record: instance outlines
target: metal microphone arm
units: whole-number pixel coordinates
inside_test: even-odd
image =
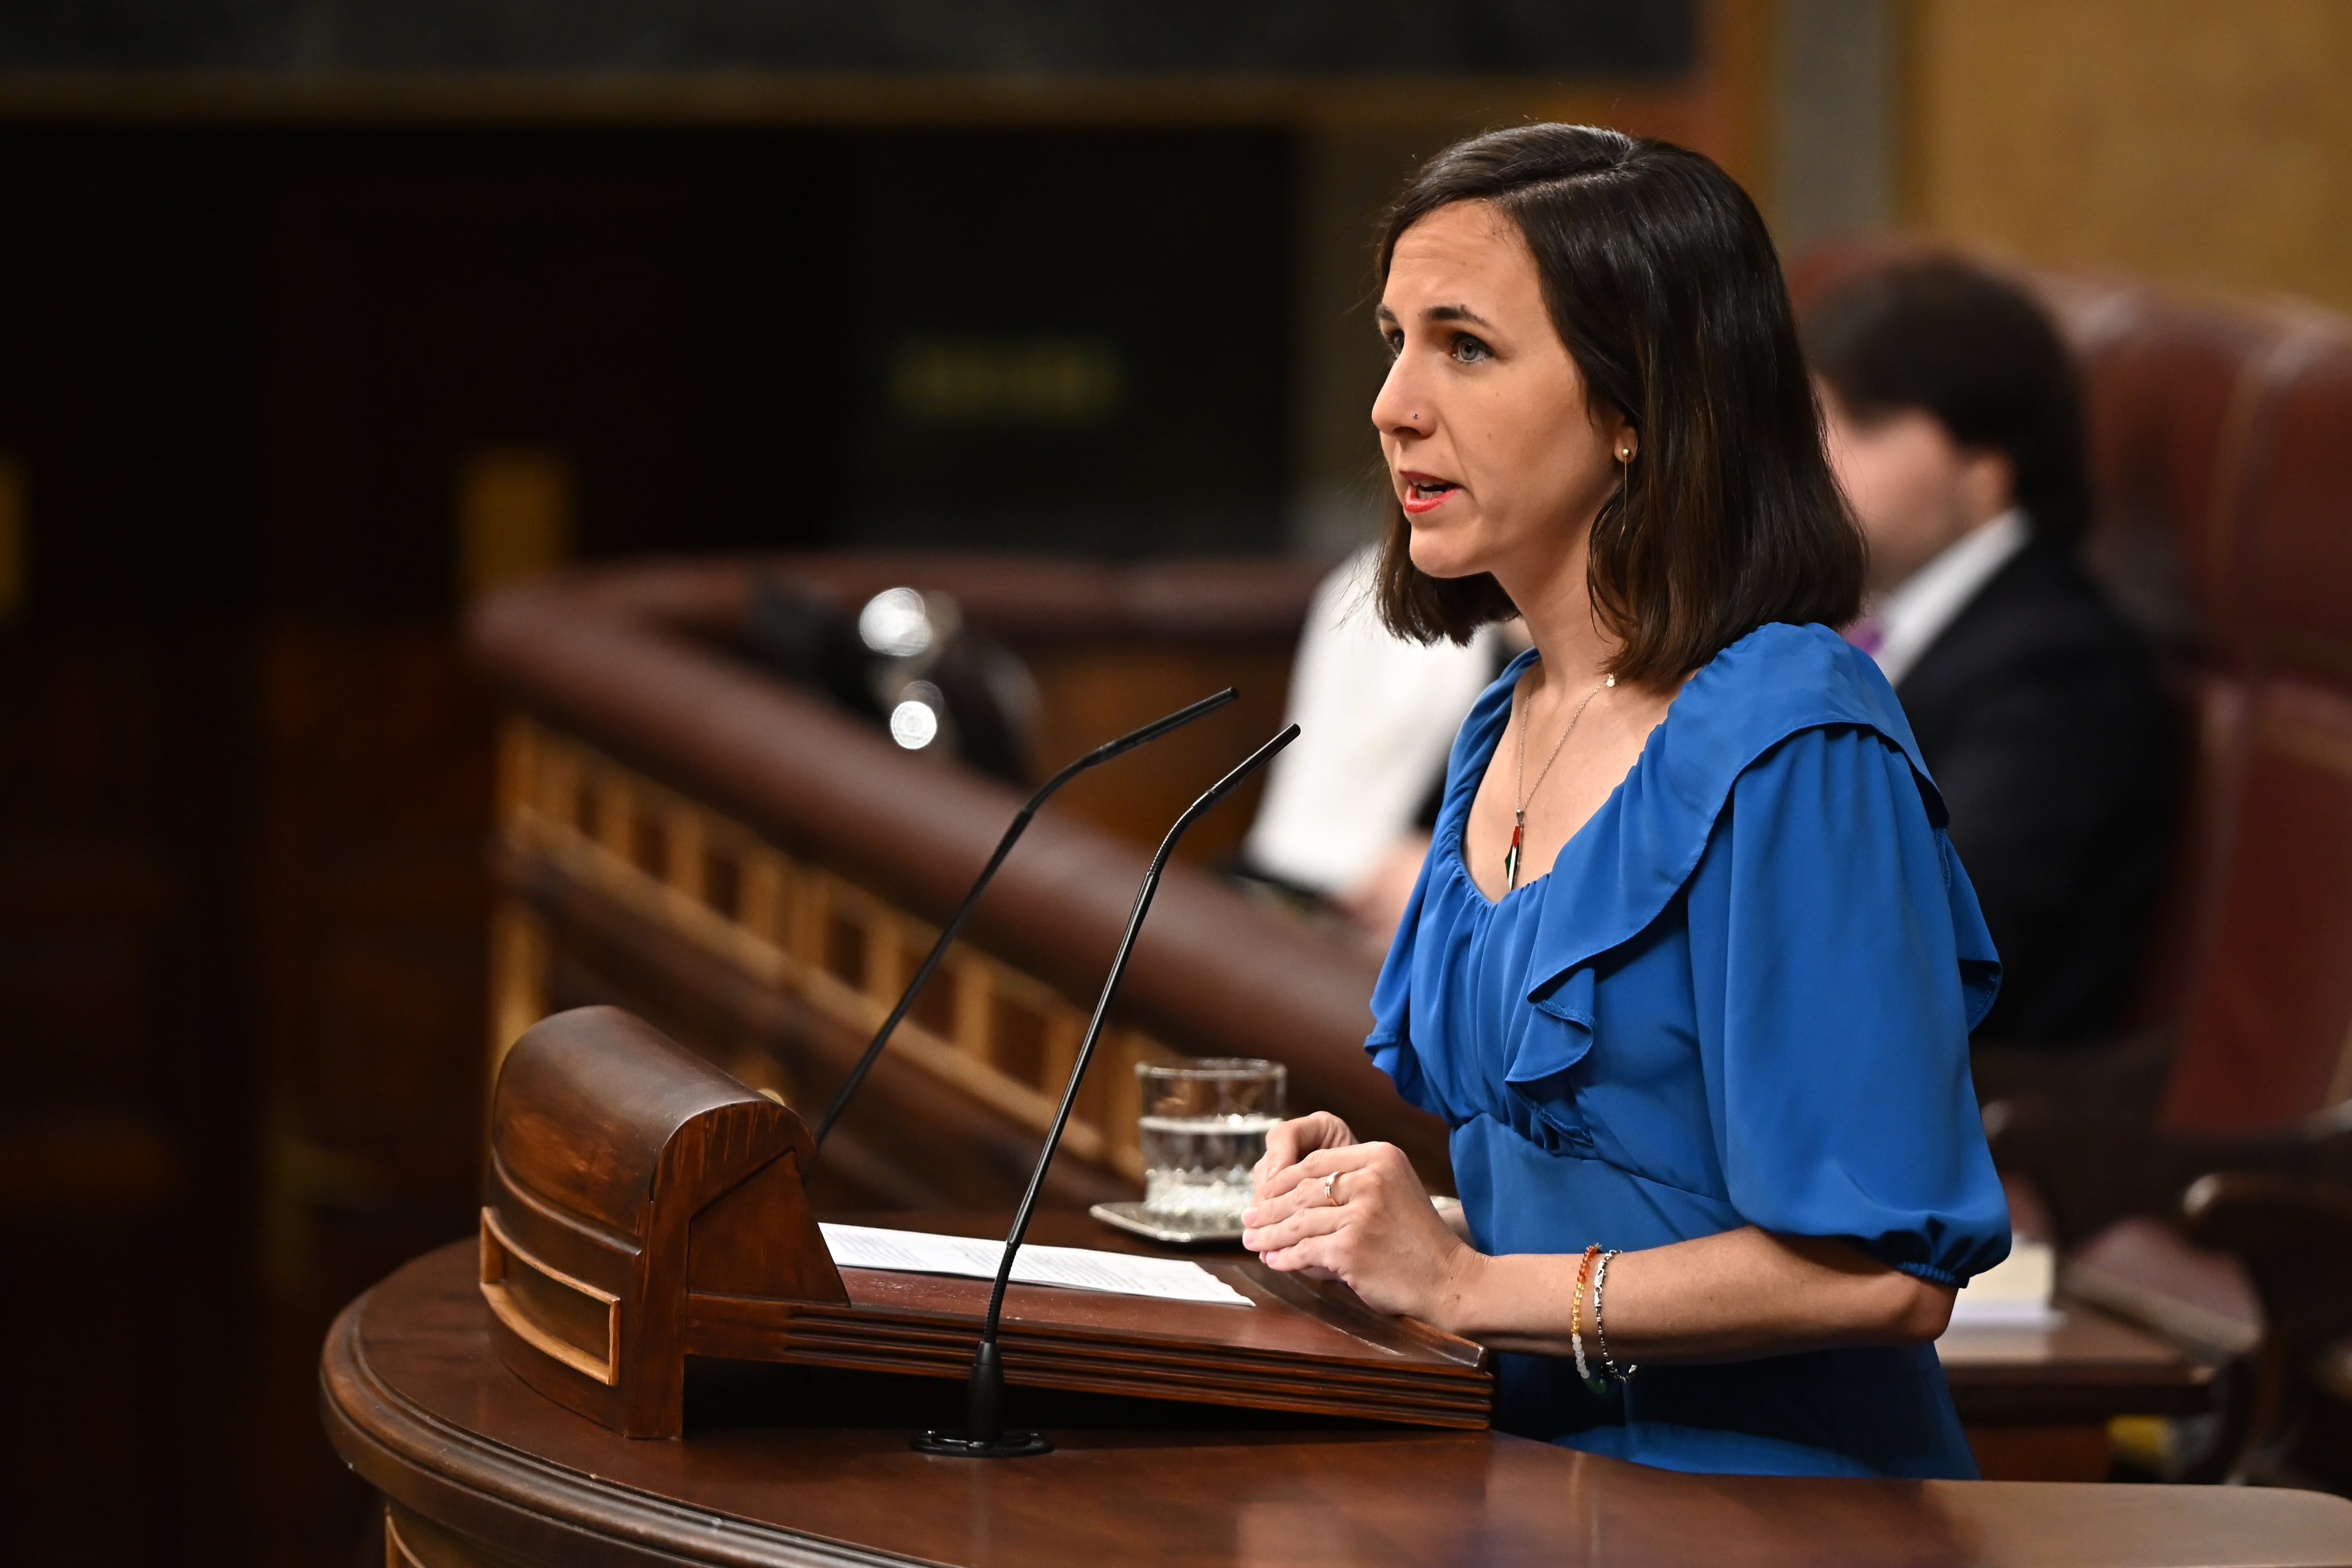
[[[1231,687],[1098,747],[1066,765],[1035,790],[1009,825],[982,873],[946,925],[904,992],[838,1089],[814,1131],[814,1143],[820,1147],[964,925],[987,886],[1041,806],[1062,787],[1080,773],[1121,756],[1237,699],[1237,690]]]
[[[1164,837],[1138,891],[1133,910],[1079,1048],[1057,1111],[1014,1218],[993,1283],[968,1387],[966,1431],[960,1435],[927,1431],[913,1442],[919,1451],[964,1457],[1016,1457],[1050,1451],[1052,1444],[1037,1433],[1003,1433],[1001,1415],[1003,1380],[997,1340],[1002,1309],[1013,1263],[1115,994],[1174,846],[1194,821],[1300,734],[1294,723],[1259,747],[1188,808]]]

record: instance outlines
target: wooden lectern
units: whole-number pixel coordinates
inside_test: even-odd
[[[502,1362],[547,1397],[632,1437],[680,1435],[686,1356],[803,1363],[961,1378],[970,1365],[990,1290],[984,1280],[836,1268],[802,1190],[814,1145],[800,1117],[614,1008],[560,1013],[526,1031],[504,1061],[492,1101],[489,1188],[480,1227],[480,1283]],[[1007,1295],[1001,1342],[1009,1383],[1466,1428],[1488,1426],[1495,1384],[1483,1348],[1414,1322],[1375,1313],[1349,1293],[1234,1260],[1203,1263],[1254,1303],[1243,1308],[1014,1284]]]

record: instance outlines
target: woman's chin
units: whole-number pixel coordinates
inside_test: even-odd
[[[1426,576],[1440,579],[1450,579],[1472,576],[1490,569],[1475,550],[1462,548],[1461,542],[1454,539],[1433,538],[1417,531],[1412,536],[1409,554],[1413,566]]]

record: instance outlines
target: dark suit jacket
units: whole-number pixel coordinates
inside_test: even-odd
[[[2000,998],[1974,1038],[2001,1044],[2062,1046],[2109,1039],[2117,1031],[2165,866],[2175,786],[2171,718],[2147,648],[2065,550],[2034,541],[1987,583],[1907,672],[1896,691],[1950,813],[1949,834],[1978,894],[2004,968]]]

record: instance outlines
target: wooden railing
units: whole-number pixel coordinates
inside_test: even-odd
[[[1140,756],[1075,784],[1037,818],[832,1135],[810,1180],[815,1200],[835,1211],[1009,1206],[1024,1188],[1151,850],[1177,810],[1279,726],[1287,662],[1316,576],[1296,563],[1226,561],[1115,566],[961,558],[836,556],[653,563],[576,574],[488,596],[470,629],[476,654],[510,706],[500,766],[497,874],[504,894],[493,925],[493,1051],[551,1010],[606,1002],[629,1009],[745,1083],[813,1113],[835,1092],[1022,802],[1020,790],[948,759],[911,757],[881,733],[739,655],[758,595],[780,580],[851,611],[895,583],[952,595],[965,619],[1025,663],[1041,693],[1034,766],[1052,765],[1228,684],[1243,699]],[[1138,1192],[1136,1064],[1177,1054],[1267,1057],[1286,1064],[1293,1108],[1335,1111],[1365,1135],[1398,1142],[1441,1191],[1449,1183],[1442,1124],[1405,1104],[1361,1049],[1376,963],[1181,858],[1168,868],[1041,1199],[1066,1209]],[[1209,821],[1236,841],[1250,802],[1237,797]]]
[[[513,717],[500,737],[498,831],[508,853],[544,862],[552,871],[860,1035],[877,1030],[939,930],[839,875],[793,857],[721,813],[632,771],[580,741],[527,717]],[[917,1007],[893,1035],[890,1051],[1041,1134],[1049,1124],[1089,1016],[1049,985],[961,941],[950,947]],[[1137,1030],[1108,1026],[1063,1142],[1068,1155],[1140,1181],[1135,1064],[1177,1055]],[[520,898],[508,899],[494,931],[492,1073],[513,1040],[547,1010],[549,941],[543,920]]]

